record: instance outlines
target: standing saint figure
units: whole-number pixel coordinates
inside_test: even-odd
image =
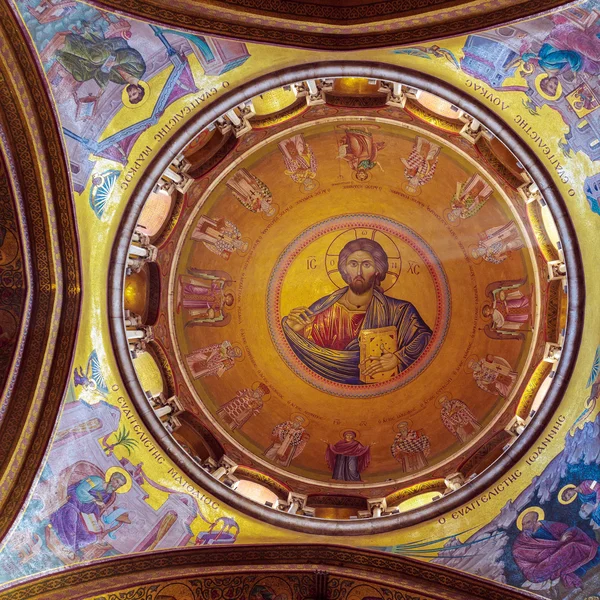
[[[177,313],[182,308],[187,310],[188,319],[185,326],[203,325],[208,326],[224,326],[231,320],[230,310],[234,303],[233,293],[224,289],[231,281],[231,277],[226,273],[219,271],[201,271],[194,269],[189,269],[196,276],[179,275],[177,294]]]
[[[196,241],[202,242],[207,249],[226,260],[235,252],[243,253],[247,251],[248,247],[248,242],[242,241],[242,236],[240,231],[234,223],[221,217],[212,218],[202,215],[199,219],[192,233],[191,238]]]
[[[499,394],[506,397],[510,392],[517,378],[517,374],[505,359],[492,355],[487,355],[486,358],[478,360],[473,359],[469,361],[468,368],[473,369],[473,377],[478,387],[487,392],[493,394]]]
[[[479,174],[474,174],[464,183],[457,182],[456,192],[453,197],[451,203],[451,210],[447,217],[452,223],[460,218],[464,220],[473,216],[484,206],[493,193],[491,186],[485,182]]]
[[[348,285],[316,301],[309,307],[299,307],[292,310],[282,321],[283,331],[292,350],[304,364],[320,375],[332,381],[347,384],[362,385],[369,376],[385,372],[402,372],[418,359],[429,343],[432,333],[416,309],[410,302],[393,298],[384,293],[381,286],[389,269],[388,256],[379,243],[366,237],[348,242],[339,253],[338,268],[343,279]],[[361,362],[359,336],[361,330],[374,330],[395,327],[396,347],[393,352],[387,351],[377,358],[366,358]]]
[[[597,563],[598,544],[577,527],[570,527],[563,523],[544,520],[544,511],[540,508],[534,507],[523,511],[519,517],[517,525],[521,532],[516,538],[512,547],[513,558],[526,580],[522,587],[532,591],[551,591],[560,581],[566,589],[580,588],[582,583],[580,576]]]
[[[232,192],[234,196],[244,207],[252,212],[257,213],[262,212],[268,217],[274,216],[278,208],[272,202],[272,193],[264,182],[254,175],[250,173],[247,169],[241,168],[231,177],[227,180],[226,185]]]
[[[296,415],[293,420],[286,421],[275,426],[271,433],[272,443],[265,451],[264,453],[267,458],[283,466],[289,466],[292,460],[302,452],[310,436],[306,431],[304,426],[306,419],[301,415]]]
[[[428,466],[427,457],[430,453],[430,441],[427,435],[421,430],[413,430],[409,428],[408,422],[402,422],[397,424],[397,432],[391,447],[392,456],[400,463],[402,472],[407,473],[420,470]]]
[[[439,402],[441,407],[440,414],[441,419],[445,427],[463,443],[467,442],[471,438],[482,428],[474,415],[464,402],[458,399],[452,399],[448,396],[443,396]]]
[[[256,389],[246,388],[238,391],[233,399],[229,401],[217,410],[217,415],[221,417],[230,428],[233,431],[242,427],[251,417],[259,414],[263,407],[263,398],[270,393],[269,387],[260,382]]]
[[[186,355],[186,361],[195,380],[201,377],[212,376],[222,377],[225,372],[233,367],[236,358],[239,359],[242,357],[242,351],[240,347],[235,347],[228,341],[224,341],[219,343],[199,349],[190,354]]]
[[[356,439],[357,435],[354,430],[348,430],[343,433],[343,439],[333,444],[323,440],[327,444],[326,453],[326,461],[329,468],[333,473],[331,479],[346,481],[361,481],[360,473],[368,467],[371,459],[370,450],[370,446],[365,446]]]
[[[401,161],[405,167],[404,174],[408,182],[405,186],[406,191],[410,193],[416,193],[420,187],[428,183],[434,176],[438,162],[439,154],[441,149],[439,145],[433,143],[423,137],[417,136],[408,159],[401,158]]]
[[[285,173],[295,182],[303,185],[307,191],[315,187],[315,180],[317,173],[317,161],[314,153],[302,134],[297,134],[279,143],[278,146],[283,156],[286,168]]]
[[[504,261],[513,250],[520,250],[526,246],[520,235],[517,227],[513,220],[505,225],[491,228],[480,234],[480,240],[477,247],[472,250],[472,255],[474,259],[482,258],[486,261],[491,263],[498,264]]]
[[[482,308],[482,316],[487,319],[491,319],[491,324],[487,324],[484,328],[486,335],[495,339],[523,339],[523,334],[519,332],[528,325],[530,318],[530,295],[522,293],[518,288],[523,284],[525,280],[512,281],[508,280],[495,282],[487,286],[486,295],[491,299],[491,304],[485,304]]]

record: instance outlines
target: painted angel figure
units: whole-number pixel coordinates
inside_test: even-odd
[[[202,242],[208,250],[227,260],[235,252],[243,253],[247,251],[248,247],[248,242],[242,240],[242,236],[240,231],[234,223],[227,219],[221,217],[213,218],[202,215],[197,223],[191,236],[193,240]]]
[[[517,374],[506,360],[500,357],[491,355],[487,355],[486,357],[479,360],[472,359],[468,364],[468,367],[473,370],[473,377],[478,387],[484,391],[493,394],[498,394],[505,397],[509,394],[517,378]]]
[[[296,183],[303,185],[304,189],[308,191],[316,186],[315,180],[317,173],[317,161],[314,153],[302,134],[297,134],[279,143],[278,146],[282,154],[286,168],[285,173]]]
[[[478,213],[492,195],[493,191],[490,185],[486,183],[479,174],[474,174],[464,183],[457,182],[456,192],[453,197],[451,203],[451,210],[446,217],[452,222],[461,219],[466,219],[471,217]]]
[[[451,399],[448,395],[439,400],[441,407],[440,414],[441,420],[448,431],[458,438],[460,442],[465,443],[479,431],[481,427],[475,416],[465,403],[458,399]]]
[[[408,181],[404,188],[410,193],[416,193],[420,187],[428,183],[433,177],[435,173],[441,148],[437,145],[422,137],[417,136],[408,159],[400,159],[405,168],[403,173]]]
[[[289,466],[292,460],[301,454],[310,437],[303,426],[307,420],[301,415],[296,415],[293,420],[286,421],[275,426],[271,433],[272,443],[265,451],[265,456],[280,465],[285,466]]]
[[[482,258],[486,261],[494,264],[498,264],[506,260],[512,251],[524,248],[525,244],[521,237],[517,227],[513,220],[504,225],[488,229],[480,235],[480,239],[477,247],[472,250],[472,257],[475,259]]]
[[[235,347],[228,341],[211,345],[197,350],[190,354],[186,355],[186,361],[195,380],[201,377],[212,376],[222,377],[225,372],[234,367],[235,359],[242,358],[242,351],[240,347]]]
[[[416,430],[410,429],[408,422],[402,422],[397,425],[397,433],[391,446],[391,452],[394,458],[400,463],[402,471],[406,473],[417,471],[422,469],[428,466],[427,457],[430,453],[430,441],[428,436],[421,430]]]
[[[73,374],[74,376],[74,384],[75,388],[81,386],[82,390],[79,395],[79,400],[84,402],[89,405],[95,405],[102,401],[106,400],[109,390],[101,370],[101,367],[96,350],[93,350],[89,356],[86,368],[86,372],[84,374],[82,367],[75,367]]]
[[[365,181],[368,177],[367,172],[372,169],[377,165],[381,166],[377,160],[378,151],[385,147],[385,142],[375,142],[372,133],[365,129],[354,128],[345,130],[345,135],[340,144],[337,158],[345,160],[350,166],[356,177],[359,181]]]
[[[527,280],[522,280],[511,280],[492,282],[486,289],[486,295],[489,299],[489,304],[485,304],[482,308],[483,317],[492,321],[484,326],[484,330],[487,336],[493,339],[524,339],[523,330],[526,330],[530,322],[531,306],[531,295],[522,293],[519,289]]]
[[[255,389],[247,388],[238,391],[233,399],[229,401],[217,410],[217,414],[222,418],[232,431],[239,429],[253,416],[259,415],[264,405],[263,398],[271,392],[265,384],[261,383]]]

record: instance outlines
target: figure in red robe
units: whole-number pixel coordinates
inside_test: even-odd
[[[365,446],[356,439],[356,431],[348,430],[343,433],[343,439],[334,444],[329,444],[327,441],[326,459],[329,469],[333,471],[332,479],[346,481],[361,481],[360,473],[368,467],[371,458],[370,453],[370,446]]]
[[[364,385],[361,373],[359,335],[362,330],[370,330],[392,327],[396,328],[396,352],[385,352],[381,357],[372,359],[364,367],[364,377],[396,369],[397,374],[406,369],[418,359],[428,346],[432,332],[417,310],[410,302],[394,298],[385,294],[381,286],[389,270],[388,256],[380,244],[372,239],[360,238],[348,242],[340,252],[338,259],[338,269],[347,286],[314,302],[310,307],[301,306],[292,310],[282,321],[282,328],[292,350],[305,365],[320,375],[332,381],[352,385]]]
[[[598,544],[577,527],[570,527],[563,523],[540,520],[537,511],[531,510],[522,518],[522,531],[515,540],[512,549],[513,558],[527,580],[523,586],[532,590],[550,589],[560,582],[567,588],[579,588],[581,584],[580,576],[583,570],[589,569],[595,561],[598,550]]]

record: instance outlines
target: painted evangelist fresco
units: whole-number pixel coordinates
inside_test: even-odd
[[[181,98],[191,99],[193,104],[203,102],[207,94],[216,94],[216,89],[202,90],[197,80],[213,79],[242,65],[250,57],[246,45],[240,42],[200,36],[144,23],[100,10],[80,2],[58,2],[43,0],[17,2],[24,21],[30,32],[47,75],[60,114],[71,166],[71,172],[75,191],[83,193],[92,177],[89,202],[97,217],[101,218],[116,180],[128,162],[130,153],[144,131],[158,123],[168,107]],[[106,168],[94,169],[99,159],[110,161]]]
[[[258,145],[214,182],[205,199],[193,198],[202,205],[183,235],[169,286],[174,289],[171,320],[181,365],[217,435],[249,450],[256,465],[315,481],[357,486],[420,476],[467,448],[514,400],[537,349],[536,303],[542,292],[538,283],[546,278],[544,261],[530,253],[531,233],[518,194],[507,195],[466,156],[439,139],[384,120],[331,119],[284,133]],[[290,173],[301,173],[290,186]]]
[[[594,420],[573,425],[565,431],[564,448],[543,470],[524,491],[502,508],[500,514],[455,549],[456,540],[452,539],[445,543],[448,549],[440,552],[434,562],[486,576],[539,594],[544,597],[580,600],[594,598],[600,588],[600,417],[596,416]],[[600,372],[600,346],[596,352],[587,386],[587,404],[595,404],[597,398]],[[557,436],[565,421],[564,415],[559,415],[544,443]]]
[[[530,343],[539,298],[531,272],[514,272],[528,254],[513,232],[493,181],[470,181],[473,174],[457,159],[464,172],[445,184],[442,166],[450,161],[446,146],[431,136],[407,136],[401,143],[381,128],[356,136],[348,133],[364,123],[332,132],[327,152],[308,131],[280,152],[276,178],[269,175],[267,151],[244,164],[248,175],[214,189],[212,198],[229,193],[226,212],[212,214],[210,200],[197,217],[207,217],[198,239],[188,243],[204,264],[180,267],[182,286],[178,336],[192,336],[191,351],[203,350],[198,371],[207,371],[194,381],[208,406],[217,385],[226,391],[211,408],[212,417],[240,441],[253,435],[255,455],[273,468],[290,468],[344,486],[377,481],[385,461],[398,476],[432,466],[441,454],[437,439],[461,445],[485,429],[508,388],[514,395],[523,366],[518,348]],[[214,71],[198,57],[196,42],[183,33],[98,11],[85,3],[32,1],[15,3],[43,61],[66,136],[76,194],[82,255],[90,257],[84,274],[86,294],[74,379],[45,469],[20,520],[0,552],[3,582],[101,557],[211,540],[242,541],[291,538],[289,533],[256,522],[216,502],[184,480],[143,429],[123,392],[103,315],[110,238],[134,183],[143,175],[146,161],[168,136],[160,133],[172,117],[181,125],[220,93],[224,82],[250,79],[270,69],[319,60],[333,55],[251,45],[238,45],[230,72],[218,49]],[[291,377],[312,394],[325,392],[294,374],[279,351],[285,351],[299,372],[318,385],[336,385],[299,359],[284,335],[277,348],[269,330],[263,331],[261,350],[277,359],[287,383],[267,383],[251,362],[264,360],[236,321],[241,311],[247,329],[250,300],[266,316],[266,285],[278,257],[296,237],[284,237],[270,255],[262,236],[273,235],[298,197],[333,190],[314,198],[325,222],[327,196],[355,206],[348,214],[389,217],[361,201],[354,188],[345,186],[381,186],[368,192],[385,203],[383,187],[395,188],[394,201],[416,208],[441,185],[445,193],[434,198],[446,230],[469,240],[455,265],[447,265],[431,232],[417,230],[413,220],[393,219],[416,233],[440,259],[450,289],[452,314],[461,309],[475,320],[475,308],[467,294],[456,298],[453,288],[454,269],[495,270],[478,284],[477,338],[487,347],[466,359],[456,383],[431,400],[440,415],[423,423],[393,407],[379,412],[392,417],[380,439],[367,435],[363,425],[386,394],[320,404],[317,411],[331,411],[331,432],[320,440],[318,418],[281,400]],[[580,361],[560,413],[535,451],[479,500],[437,520],[386,535],[343,539],[345,543],[374,547],[430,560],[442,551],[438,561],[551,597],[592,598],[598,594],[594,523],[596,486],[597,384],[586,390],[590,357],[596,353],[598,317],[588,308]],[[596,172],[594,38],[598,17],[597,2],[587,2],[525,22],[420,48],[422,54],[397,48],[351,55],[419,69],[442,78],[491,106],[534,147],[561,187],[579,236],[587,269],[593,274],[597,265],[595,215],[598,211]],[[395,289],[384,290],[384,296],[410,303],[434,336],[438,331],[434,283],[421,294],[408,284],[410,249],[395,233],[391,244],[379,242],[391,263],[397,245],[403,268]],[[344,286],[343,278],[334,283],[323,268],[321,275],[288,294],[273,325],[276,330],[296,307],[309,307]],[[390,380],[406,380],[431,351],[431,340],[414,362]],[[324,266],[329,245],[320,237],[309,250]],[[502,216],[508,238],[497,238],[488,211]],[[252,286],[238,277],[245,261],[254,262]],[[362,382],[347,384],[348,390],[368,390],[379,384]],[[598,294],[596,279],[587,278],[588,296]],[[551,548],[547,562],[537,561],[539,547]],[[102,66],[90,65],[89,55],[102,54]],[[581,556],[578,564],[568,557],[570,544]],[[453,336],[451,322],[438,356]],[[407,394],[410,381],[389,394]],[[183,118],[178,116],[187,100],[192,106]],[[260,273],[258,251],[268,265]],[[340,112],[323,105],[322,114]],[[107,385],[99,381],[96,362]],[[430,366],[415,381],[426,379]]]
[[[10,579],[103,557],[190,545],[233,544],[240,533],[240,526],[234,518],[222,512],[219,503],[199,492],[173,470],[170,487],[166,480],[156,480],[148,473],[148,466],[166,461],[162,452],[141,430],[124,398],[119,396],[105,378],[97,352],[93,350],[85,364],[76,367],[50,454],[32,498],[6,550],[0,556],[0,584]],[[148,458],[142,458],[141,449],[148,451]]]

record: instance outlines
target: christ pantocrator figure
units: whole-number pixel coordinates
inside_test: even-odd
[[[417,360],[429,343],[432,333],[416,309],[410,302],[392,298],[384,293],[381,285],[388,271],[388,257],[381,245],[374,240],[363,238],[348,242],[339,254],[338,269],[347,286],[319,299],[309,307],[297,307],[282,322],[284,333],[294,353],[313,371],[332,381],[346,384],[361,385],[377,374],[387,372],[401,372]],[[395,327],[394,335],[396,347],[395,351],[383,350],[380,356],[361,360],[359,342],[361,331],[375,332],[384,329],[388,332]]]

